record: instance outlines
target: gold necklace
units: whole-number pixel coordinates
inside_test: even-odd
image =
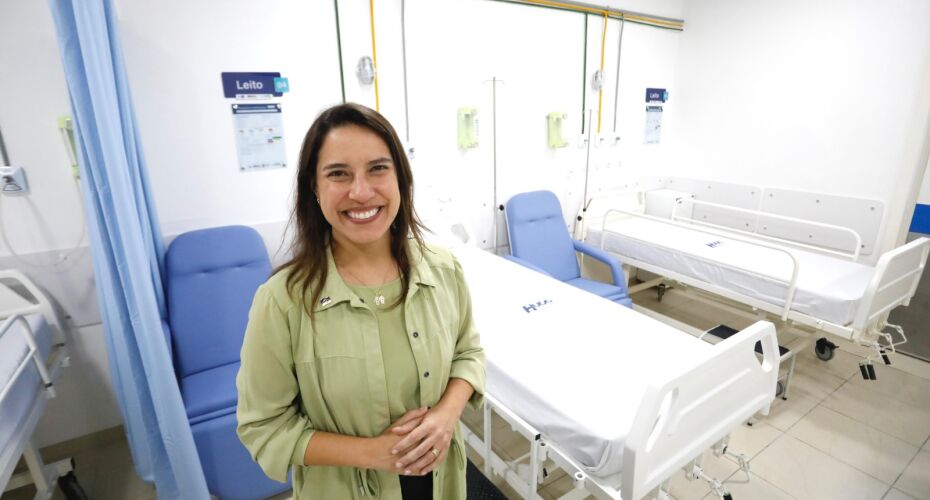
[[[375,305],[381,306],[385,305],[386,301],[384,294],[382,292],[388,277],[392,272],[396,270],[396,265],[391,268],[388,271],[383,277],[381,281],[381,285],[375,290],[374,301]],[[370,288],[365,281],[360,279],[346,267],[342,267],[341,270],[348,274],[352,278],[363,286]]]

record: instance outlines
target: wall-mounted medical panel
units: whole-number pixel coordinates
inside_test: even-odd
[[[849,229],[858,233],[861,239],[860,254],[869,255],[873,253],[883,216],[884,204],[876,200],[784,189],[766,189],[763,194],[761,208],[763,212],[770,213],[848,228],[846,230],[807,224],[801,224],[769,218],[760,217],[759,233],[823,247],[844,251],[853,251],[855,237],[850,234]]]
[[[547,129],[548,147],[554,149],[564,147],[568,145],[568,141],[563,138],[563,129],[567,118],[567,114],[560,112],[552,112],[547,115]]]
[[[749,185],[673,177],[668,180],[668,189],[694,194],[694,200],[715,204],[723,205],[740,209],[757,210],[759,206],[762,192],[761,187]],[[756,215],[727,208],[722,208],[708,205],[696,204],[693,209],[692,218],[698,221],[745,231],[756,231]]]
[[[470,107],[463,107],[458,109],[457,116],[457,137],[459,148],[464,150],[476,147],[478,144],[478,128],[477,109]]]

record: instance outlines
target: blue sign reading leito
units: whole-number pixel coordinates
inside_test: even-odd
[[[282,76],[279,72],[257,73],[244,73],[225,72],[221,73],[225,98],[265,98],[278,97],[282,96],[282,92],[277,88],[276,80]]]
[[[660,88],[646,88],[646,102],[649,103],[656,102],[660,102],[665,103],[668,99],[668,93],[666,89]]]

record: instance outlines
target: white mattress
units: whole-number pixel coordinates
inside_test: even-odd
[[[611,222],[603,248],[620,256],[634,259],[685,275],[784,308],[789,286],[750,273],[756,272],[790,281],[792,266],[791,259],[782,252],[687,228],[641,218],[631,218]],[[849,260],[790,247],[799,264],[797,287],[791,310],[839,325],[849,325],[854,319],[858,305],[873,275],[874,268]],[[585,241],[593,245],[601,245],[600,226],[588,230]],[[741,271],[724,265],[747,270]]]
[[[8,479],[1,474],[8,468],[12,469],[19,457],[19,446],[23,432],[30,432],[34,424],[27,421],[40,394],[41,382],[38,372],[34,364],[30,364],[14,381],[12,377],[19,366],[28,353],[28,348],[22,331],[25,327],[17,321],[8,332],[0,336],[0,392],[11,382],[10,391],[0,403],[0,486]],[[52,332],[41,314],[32,314],[25,317],[33,331],[43,360],[47,360],[52,346]]]
[[[590,474],[600,477],[612,476],[621,470],[624,441],[632,424],[647,385],[679,374],[711,357],[713,346],[639,313],[477,249],[452,249],[463,267],[472,295],[474,316],[487,357],[487,391],[542,433],[547,439],[576,460]]]

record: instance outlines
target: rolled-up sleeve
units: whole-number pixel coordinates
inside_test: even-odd
[[[449,378],[459,378],[465,380],[474,388],[474,392],[469,401],[469,405],[476,410],[481,407],[485,390],[485,353],[480,344],[480,336],[473,321],[471,297],[460,263],[455,258],[455,278],[458,289],[458,306],[460,314],[460,324]]]
[[[279,481],[286,481],[288,470],[292,464],[303,466],[304,454],[313,432],[313,425],[297,406],[299,389],[290,342],[290,332],[287,312],[282,310],[266,286],[261,286],[254,299],[241,352],[241,364],[236,380],[238,392],[237,421],[237,435],[252,457],[270,478]]]

